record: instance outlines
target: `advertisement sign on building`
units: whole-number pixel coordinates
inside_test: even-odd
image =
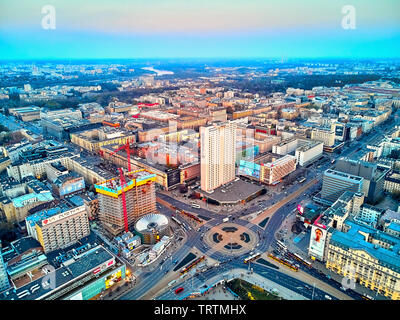
[[[304,213],[304,209],[302,205],[300,204],[298,204],[297,207],[298,212],[302,215]]]
[[[83,296],[81,290],[80,292],[70,297],[69,300],[83,300]]]
[[[42,221],[42,226],[44,226],[48,224],[54,223],[60,220],[61,219],[63,219],[78,213],[86,209],[85,208],[84,206],[80,206],[67,211],[63,211],[65,212],[60,213]]]
[[[259,165],[255,163],[242,160],[241,159],[239,167],[238,172],[239,175],[243,175],[250,176],[254,178],[259,179],[260,175],[260,165]]]
[[[66,182],[60,189],[60,196],[64,196],[84,189],[85,187],[84,179],[82,178],[78,179],[76,179]]]
[[[122,276],[122,272],[120,268],[118,271],[108,276],[105,280],[105,285],[106,289],[110,288],[113,284],[121,280]]]
[[[325,246],[326,234],[327,233],[326,229],[322,228],[323,227],[313,225],[311,230],[311,234],[309,248],[309,255],[321,261],[323,260]]]

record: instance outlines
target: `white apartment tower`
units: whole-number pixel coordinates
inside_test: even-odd
[[[236,154],[235,150],[236,136],[236,123],[230,122],[223,122],[217,121],[208,126],[200,128],[201,146],[201,189],[207,192],[211,191],[235,179],[235,168]]]

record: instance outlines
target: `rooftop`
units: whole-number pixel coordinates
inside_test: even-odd
[[[296,151],[303,152],[305,152],[319,145],[323,144],[323,142],[317,141],[310,141],[310,142],[297,148]]]
[[[202,190],[201,191],[207,199],[209,198],[222,204],[225,203],[230,204],[234,204],[239,202],[245,200],[261,191],[263,187],[256,184],[251,183],[238,179],[240,180],[230,182],[216,189],[212,193],[208,193]]]
[[[56,269],[55,274],[55,282],[57,286],[54,290],[49,286],[44,286],[43,284],[45,275],[17,289],[18,290],[11,289],[0,296],[0,299],[15,300],[38,300],[43,299],[51,293],[59,289],[60,287],[67,286],[80,277],[90,272],[97,273],[105,272],[115,266],[117,259],[103,247],[99,245],[86,252],[71,259],[63,263],[60,268]],[[23,292],[28,292],[29,294],[19,298]],[[105,264],[105,270],[99,269],[102,264]]]
[[[38,193],[32,193],[26,194],[11,200],[16,208],[21,208],[31,201],[50,201],[54,200],[54,199],[50,191],[46,192]]]
[[[124,175],[126,179],[126,186],[123,191],[131,190],[130,189],[135,186],[139,186],[148,183],[154,182],[156,178],[156,175],[148,171],[142,169],[125,173]],[[95,188],[97,192],[114,196],[118,196],[122,193],[122,189],[119,176],[114,178],[95,184]]]
[[[349,231],[345,233],[337,230],[333,231],[330,244],[336,245],[346,250],[351,249],[364,251],[379,261],[379,264],[400,273],[400,239],[392,236],[368,226],[359,224],[353,221],[346,221],[346,224],[350,227]],[[372,243],[365,241],[365,234],[369,234],[374,238],[378,236],[388,242],[393,244],[389,250],[375,245]]]
[[[387,228],[388,229],[398,232],[400,232],[400,224],[393,222],[391,222]]]
[[[69,211],[76,208],[81,208],[79,207],[74,207],[70,205],[65,201],[61,201],[57,206],[57,207],[50,208],[45,210],[39,211],[31,215],[26,218],[26,223],[31,225],[32,227],[36,224],[40,224],[41,222],[59,214]]]
[[[353,180],[356,182],[363,180],[363,178],[358,176],[354,176],[349,174],[334,170],[330,169],[329,169],[324,172],[324,175],[329,176],[336,178],[340,178],[344,179]]]

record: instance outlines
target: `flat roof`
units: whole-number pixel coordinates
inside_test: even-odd
[[[347,233],[342,232],[337,230],[333,231],[330,243],[346,249],[362,250],[378,260],[381,265],[400,273],[400,239],[389,235],[385,233],[364,225],[359,224],[353,221],[346,221],[346,223],[350,228]],[[384,238],[388,242],[393,244],[390,250],[375,245],[366,241],[364,235],[360,232],[370,234],[374,237]]]
[[[95,271],[97,267],[107,262],[111,263],[110,260],[116,258],[103,247],[100,245],[73,259],[69,260],[62,264],[60,268],[56,269],[55,276],[56,289],[52,289],[48,287],[43,288],[42,284],[44,276],[21,287],[15,290],[13,289],[8,290],[8,296],[5,292],[0,296],[0,300],[35,300],[40,299],[57,289],[68,284],[86,273]],[[30,294],[19,299],[17,295],[22,293],[27,290]],[[106,266],[106,271],[115,265],[115,259],[114,262],[108,266]]]
[[[49,218],[62,213],[80,207],[72,207],[68,206],[65,202],[60,202],[57,206],[57,207],[47,209],[39,211],[27,217],[26,218],[26,222],[32,225],[33,227],[33,225],[42,221]]]
[[[339,171],[334,170],[330,169],[329,169],[324,172],[324,175],[330,176],[338,178],[338,177],[343,178],[350,180],[354,180],[358,182],[362,180],[363,180],[363,178],[358,176],[356,176]]]
[[[143,184],[151,181],[155,181],[156,175],[144,169],[133,171],[123,174],[126,178],[126,185],[125,189],[128,190],[134,186]],[[114,178],[95,184],[95,188],[97,192],[103,193],[104,192],[113,194],[118,195],[122,192],[122,188],[119,177],[114,177]]]
[[[48,192],[36,193],[32,193],[26,194],[16,198],[12,199],[12,201],[15,207],[20,208],[18,207],[23,207],[25,206],[24,202],[33,199],[37,199],[37,201],[50,201],[54,200],[54,198],[49,190]]]
[[[320,145],[324,143],[320,141],[310,141],[310,142],[297,148],[296,151],[298,151],[302,152],[307,151],[317,146],[318,145]]]
[[[260,191],[265,187],[260,186],[238,179],[240,180],[230,182],[214,190],[214,192],[210,194],[205,191],[201,190],[205,197],[219,202],[220,203],[236,203],[246,199]]]

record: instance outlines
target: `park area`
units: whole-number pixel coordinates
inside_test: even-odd
[[[227,284],[228,287],[243,300],[283,300],[282,298],[259,287],[241,279],[234,279]]]

